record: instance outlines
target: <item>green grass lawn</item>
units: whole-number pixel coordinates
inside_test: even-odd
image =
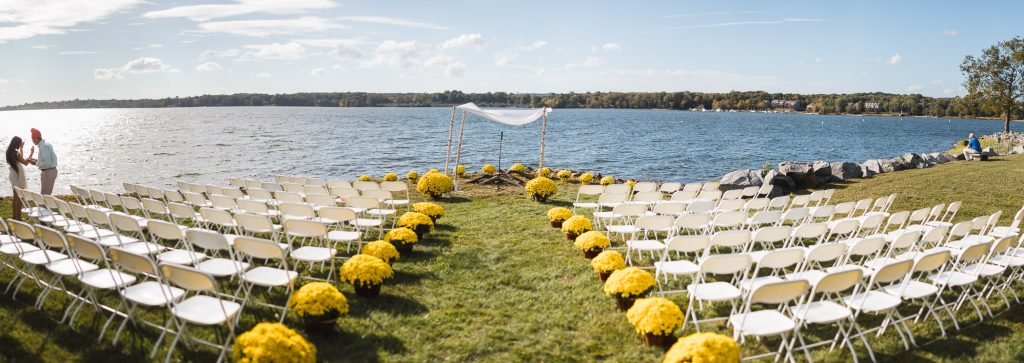
[[[648,362],[661,360],[665,352],[645,345],[611,299],[602,293],[600,281],[580,252],[548,225],[544,212],[554,205],[567,205],[575,197],[575,184],[560,184],[561,191],[548,203],[531,202],[518,188],[497,191],[492,187],[466,187],[467,191],[440,202],[448,212],[437,229],[414,252],[395,263],[396,276],[382,290],[382,295],[375,299],[357,298],[349,285],[339,286],[349,300],[351,313],[339,319],[338,333],[332,337],[308,336],[318,349],[318,358],[323,361],[371,362],[502,361],[623,361]],[[887,174],[837,185],[836,202],[900,193],[894,210],[918,208],[956,200],[964,201],[959,220],[1003,209],[1005,222],[1024,204],[1024,157],[998,157],[992,162],[957,162],[931,168]],[[108,339],[95,343],[103,320],[87,310],[73,328],[56,323],[64,301],[52,297],[44,312],[30,306],[37,290],[26,287],[16,300],[0,296],[0,357],[10,361],[144,361],[156,336],[151,330],[129,330],[123,343],[113,347]],[[894,331],[870,339],[879,359],[888,361],[993,362],[1024,361],[1024,309],[1016,305],[996,318],[975,325],[976,315],[961,314],[963,330],[941,340],[935,322],[923,322],[912,327],[921,346],[905,353]],[[209,349],[187,349],[179,345],[178,361],[208,361],[216,357]],[[851,360],[848,351],[814,350],[815,361],[836,362]],[[274,319],[269,312],[256,311],[256,316],[247,312],[239,328],[244,331],[259,321]],[[752,340],[744,348],[745,353],[762,352],[769,348]],[[810,337],[830,337],[829,330],[807,332]],[[0,272],[0,284],[6,284],[12,274]],[[685,309],[685,295],[671,297]],[[10,214],[7,201],[0,206],[5,217]],[[992,306],[1002,309],[1002,303],[993,298]],[[298,319],[289,319],[288,324],[297,328]],[[859,350],[861,360],[867,359],[865,350]],[[723,325],[711,329],[727,333]],[[709,314],[721,313],[721,309],[705,311]]]

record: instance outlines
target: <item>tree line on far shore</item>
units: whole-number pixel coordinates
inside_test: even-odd
[[[978,107],[960,98],[934,98],[917,94],[907,95],[882,93],[828,94],[800,94],[753,91],[721,93],[686,92],[603,92],[538,94],[494,92],[482,93],[469,93],[453,90],[433,93],[376,93],[354,92],[272,94],[247,93],[224,95],[209,95],[152,99],[118,100],[79,99],[53,102],[38,102],[0,108],[0,110],[90,108],[154,108],[179,107],[271,106],[344,107],[414,107],[449,106],[472,102],[484,107],[524,107],[650,109],[687,110],[691,109],[755,111],[776,110],[830,114],[901,114],[911,116],[957,117],[999,117],[998,111]]]

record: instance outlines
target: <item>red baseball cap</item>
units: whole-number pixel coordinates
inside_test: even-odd
[[[31,134],[33,138],[37,138],[41,139],[41,132],[38,130],[34,128],[31,129]]]

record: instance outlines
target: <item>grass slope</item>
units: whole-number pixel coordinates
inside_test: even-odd
[[[350,314],[339,319],[339,333],[332,337],[309,336],[317,346],[320,360],[357,362],[512,361],[658,361],[664,352],[645,347],[625,317],[601,291],[601,284],[580,252],[548,225],[543,212],[554,205],[567,205],[575,195],[575,185],[560,184],[563,189],[546,205],[528,200],[518,188],[495,191],[493,187],[469,187],[457,197],[440,202],[448,210],[438,229],[410,255],[395,263],[396,275],[377,299],[356,298],[350,286],[341,286],[351,305]],[[1024,202],[1024,157],[1002,157],[988,163],[958,162],[925,169],[886,174],[836,185],[835,202],[900,193],[895,210],[912,209],[955,200],[964,201],[959,220],[1003,209],[1005,222]],[[128,330],[126,341],[115,348],[106,337],[103,343],[94,344],[102,323],[86,311],[74,330],[53,320],[62,307],[54,298],[43,313],[30,306],[36,290],[27,287],[16,301],[0,296],[0,357],[10,361],[144,361],[155,336],[151,331]],[[1024,309],[1016,305],[1010,311],[941,340],[934,322],[924,322],[913,327],[921,346],[905,353],[894,331],[871,340],[880,360],[953,362],[968,359],[980,362],[1024,361]],[[851,360],[847,351],[815,350],[815,361],[837,362]],[[212,360],[208,349],[187,350],[180,347],[176,360]],[[241,330],[272,316],[244,317]],[[745,353],[765,351],[764,345],[747,344]],[[810,331],[809,336],[829,337],[828,331]],[[971,324],[978,318],[965,314],[960,319]],[[676,296],[672,298],[685,308],[685,296]],[[5,284],[11,274],[1,273],[0,284]],[[9,204],[1,204],[3,214],[9,216]],[[712,330],[726,332],[720,325]]]

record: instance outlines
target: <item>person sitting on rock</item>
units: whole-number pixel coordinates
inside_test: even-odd
[[[973,160],[981,155],[981,147],[980,142],[974,133],[970,133],[968,140],[964,141],[964,147],[963,151],[965,160]]]

